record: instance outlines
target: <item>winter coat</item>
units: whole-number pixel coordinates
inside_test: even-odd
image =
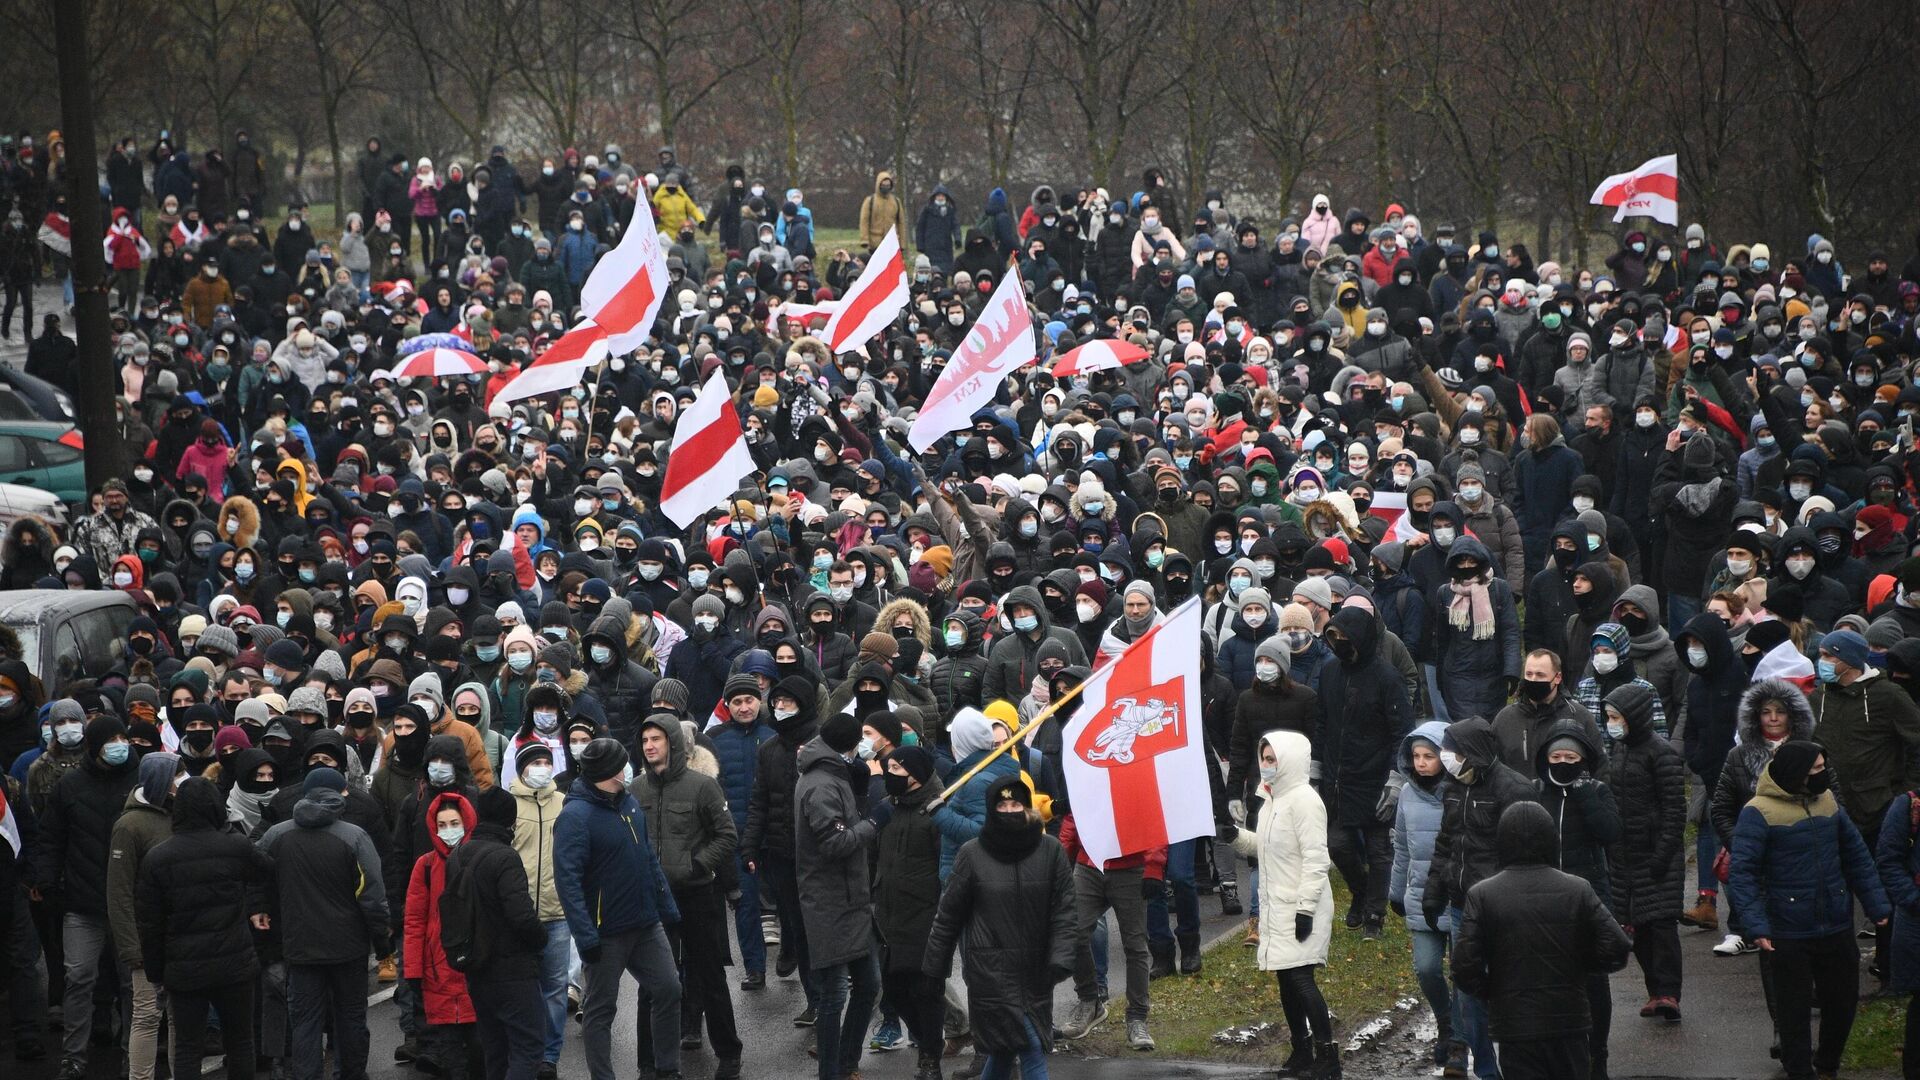
[[[1810,940],[1853,933],[1853,903],[1857,898],[1870,919],[1877,921],[1890,913],[1876,864],[1858,830],[1829,791],[1815,796],[1788,793],[1771,776],[1771,762],[1762,770],[1755,797],[1742,809],[1736,823],[1727,882],[1731,900],[1750,939]]]
[[[1878,833],[1875,857],[1880,879],[1892,909],[1891,968],[1888,989],[1905,993],[1920,991],[1920,845],[1916,845],[1915,808],[1913,792],[1898,796],[1889,804]]]
[[[1621,809],[1620,837],[1611,854],[1613,910],[1623,925],[1643,925],[1680,916],[1685,882],[1685,827],[1688,815],[1685,766],[1678,753],[1653,727],[1654,694],[1645,687],[1631,683],[1612,690],[1606,700],[1626,718],[1627,734],[1615,743],[1604,775]]]
[[[723,867],[730,866],[737,844],[737,832],[718,779],[689,767],[690,750],[684,727],[677,721],[657,724],[667,736],[669,755],[665,769],[657,772],[643,763],[641,772],[628,787],[643,811],[650,834],[649,839],[671,886],[682,890],[711,884]],[[642,722],[641,732],[652,723]]]
[[[874,824],[859,813],[845,758],[816,738],[800,748],[799,777],[794,794],[794,831],[799,893],[810,962],[815,970],[866,956],[872,948],[870,886],[866,851],[877,833]]]
[[[1759,776],[1771,758],[1776,745],[1767,741],[1760,722],[1761,707],[1767,700],[1780,700],[1786,704],[1789,714],[1789,728],[1785,740],[1812,740],[1815,723],[1814,714],[1798,685],[1779,679],[1762,679],[1754,682],[1742,696],[1737,721],[1738,742],[1728,753],[1712,793],[1709,811],[1712,824],[1722,846],[1730,848],[1739,813],[1756,792]]]
[[[775,736],[760,743],[756,761],[747,822],[742,836],[741,853],[746,862],[757,863],[771,857],[790,863],[794,860],[794,793],[799,774],[798,757],[800,750],[818,731],[804,703],[800,715],[782,725],[775,725]]]
[[[1442,788],[1443,817],[1422,896],[1424,908],[1462,906],[1471,888],[1498,871],[1496,829],[1502,812],[1514,803],[1538,801],[1531,780],[1499,761],[1498,743],[1490,724],[1485,719],[1471,718],[1449,724],[1444,737],[1472,773],[1471,783],[1452,778]]]
[[[483,823],[472,830],[445,863],[448,887],[467,896],[476,915],[467,978],[484,983],[537,979],[541,966],[540,959],[546,947],[547,933],[532,899],[523,863],[511,845],[513,835],[503,826]]]
[[[1462,502],[1456,502],[1465,516],[1460,523],[1486,546],[1494,559],[1495,574],[1507,581],[1515,595],[1524,595],[1527,585],[1527,561],[1520,520],[1511,509],[1489,496],[1483,496],[1479,508],[1475,509]]]
[[[904,246],[907,233],[903,201],[898,192],[881,193],[881,183],[894,179],[891,172],[882,170],[876,174],[872,193],[862,202],[859,213],[859,230],[861,242],[869,252],[876,251],[890,230],[895,231],[898,241]]]
[[[1809,701],[1815,720],[1813,739],[1827,749],[1829,767],[1837,770],[1837,789],[1850,819],[1865,833],[1875,829],[1893,797],[1920,785],[1920,707],[1880,670],[1871,667],[1850,685],[1822,682]]]
[[[1578,453],[1565,445],[1564,439],[1556,438],[1550,446],[1530,447],[1516,455],[1513,462],[1513,487],[1510,500],[1528,549],[1545,550],[1555,525],[1570,507],[1573,483],[1585,470]]]
[[[1554,821],[1558,840],[1556,868],[1585,880],[1605,904],[1611,897],[1608,852],[1621,835],[1622,814],[1613,787],[1603,779],[1608,763],[1601,753],[1600,743],[1574,721],[1560,721],[1548,733],[1548,739],[1540,744],[1534,759],[1537,797]],[[1548,746],[1563,737],[1581,743],[1582,769],[1580,779],[1565,785],[1555,782],[1548,768]]]
[[[1229,622],[1230,633],[1221,640],[1215,655],[1215,670],[1232,683],[1236,690],[1247,690],[1255,681],[1255,654],[1260,645],[1278,632],[1278,611],[1270,608],[1269,616],[1257,629],[1246,623],[1243,612],[1234,610]]]
[[[1551,740],[1554,731],[1562,722],[1571,722],[1579,728],[1583,741],[1595,750],[1586,758],[1598,776],[1598,751],[1605,746],[1601,731],[1592,714],[1575,697],[1568,679],[1564,677],[1553,701],[1538,705],[1523,696],[1500,710],[1493,720],[1494,731],[1499,741],[1501,760],[1523,775],[1534,775],[1537,751]]]
[[[944,184],[937,184],[916,219],[914,235],[914,247],[917,252],[927,255],[934,267],[943,273],[950,274],[954,264],[954,256],[961,243],[961,232],[956,205]],[[934,203],[933,198],[938,195],[946,195],[947,205],[943,213]]]
[[[663,869],[648,839],[649,833],[637,802],[627,792],[608,793],[578,778],[567,796],[554,832],[556,885],[576,947],[583,951],[599,946],[602,933],[617,934],[647,930],[661,923],[676,924],[681,918]]]
[[[142,962],[143,954],[137,919],[136,884],[141,864],[148,854],[171,836],[172,826],[168,808],[147,803],[138,788],[126,795],[123,812],[112,827],[106,880],[108,919],[114,945],[123,964],[136,965]]]
[[[1660,456],[1647,508],[1666,526],[1666,539],[1662,562],[1663,584],[1670,593],[1696,597],[1702,594],[1713,555],[1723,548],[1732,528],[1732,514],[1739,495],[1734,484],[1718,474],[1712,441],[1698,438],[1686,444],[1678,461],[1671,453]]]
[[[511,843],[520,858],[539,921],[548,922],[565,918],[556,885],[554,832],[566,797],[554,782],[541,789],[530,788],[522,778],[508,784],[508,791],[515,797],[517,814]]]
[[[1426,721],[1402,740],[1395,766],[1409,781],[1400,788],[1393,830],[1393,861],[1387,899],[1401,901],[1409,931],[1449,931],[1448,917],[1442,916],[1438,926],[1428,924],[1422,909],[1422,899],[1436,841],[1441,830],[1444,811],[1442,787],[1449,782],[1443,773],[1430,784],[1422,784],[1413,771],[1412,752],[1416,738],[1430,743],[1438,751],[1447,725],[1438,721]]]
[[[1038,671],[1037,655],[1041,644],[1049,638],[1062,641],[1068,651],[1068,665],[1085,665],[1088,659],[1078,637],[1069,630],[1054,627],[1039,591],[1032,586],[1022,585],[1010,590],[1005,608],[1017,603],[1028,604],[1035,610],[1039,623],[1033,632],[1010,631],[997,637],[988,653],[986,671],[983,678],[982,695],[986,701],[1001,700],[1016,701],[1026,693]]]
[[[367,832],[341,819],[346,800],[338,793],[321,790],[308,795],[297,804],[292,819],[273,826],[255,843],[261,852],[273,860],[275,871],[265,909],[279,933],[283,956],[288,964],[327,965],[363,961],[369,951],[383,957],[392,954],[387,895],[377,854]]]
[[[1327,963],[1334,911],[1327,840],[1327,806],[1308,783],[1311,748],[1306,738],[1294,732],[1269,732],[1262,740],[1275,752],[1277,772],[1272,781],[1259,784],[1257,793],[1263,801],[1255,831],[1237,829],[1233,847],[1238,854],[1259,860],[1260,935],[1256,960],[1261,970],[1280,971]],[[1313,928],[1304,942],[1297,937],[1296,915],[1311,915]]]
[[[1339,629],[1356,648],[1352,660],[1339,659],[1322,670],[1320,679],[1321,723],[1316,750],[1321,766],[1321,789],[1338,827],[1373,825],[1375,808],[1397,750],[1413,724],[1413,713],[1398,672],[1379,654],[1379,622],[1371,612],[1343,607],[1333,615],[1328,630]]]
[[[257,952],[247,920],[249,890],[263,885],[273,874],[273,864],[241,834],[229,828],[217,788],[208,785],[196,795],[184,784],[173,812],[174,834],[152,850],[141,863],[135,900],[143,965],[148,979],[171,990],[199,990],[250,982],[258,972]]]
[[[402,965],[408,979],[419,979],[422,1005],[427,1022],[434,1025],[472,1023],[478,1018],[468,994],[465,975],[450,967],[442,942],[441,899],[446,889],[448,856],[452,849],[435,833],[430,848],[413,864],[406,893]],[[477,816],[471,804],[457,792],[445,792],[432,799],[427,815],[431,823],[443,808],[457,809],[468,832],[477,825]]]
[[[941,892],[940,869],[942,838],[932,816],[924,812],[925,805],[938,793],[941,787],[933,780],[894,800],[897,808],[889,823],[877,832],[873,886],[875,926],[883,947],[883,970],[889,972],[918,973],[922,968]]]
[[[763,745],[775,737],[774,729],[757,718],[754,723],[745,725],[730,721],[713,727],[706,734],[719,765],[719,782],[735,826],[736,834],[744,841],[750,807],[757,776],[760,751]]]
[[[984,680],[987,664],[983,643],[985,625],[978,616],[965,609],[956,609],[943,618],[943,625],[957,621],[965,628],[966,640],[959,648],[951,649],[934,663],[928,682],[941,716],[950,717],[962,707],[983,708],[988,699],[984,695]]]
[[[1251,784],[1258,779],[1258,747],[1264,735],[1275,730],[1295,731],[1319,746],[1320,698],[1310,686],[1289,679],[1285,682],[1265,683],[1257,681],[1237,696],[1228,750],[1227,794],[1229,799],[1247,799]],[[1275,648],[1286,648],[1276,640]]]
[[[594,620],[581,642],[582,668],[588,675],[587,687],[599,701],[609,720],[609,733],[627,747],[634,758],[638,758],[637,726],[650,709],[652,691],[659,677],[629,658],[625,622],[614,617],[604,615]],[[612,659],[605,665],[592,664],[589,651],[596,643],[612,648]]]
[[[959,851],[926,942],[923,972],[942,981],[949,975],[955,948],[963,953],[963,980],[967,987],[969,1021],[976,1046],[986,1052],[1013,1053],[1027,1046],[1029,1024],[1045,1049],[1051,1049],[1053,988],[1072,971],[1079,940],[1073,867],[1061,845],[1045,835],[1036,823],[1002,840],[1000,831],[968,843]]]
[[[55,783],[43,811],[38,814],[40,833],[33,847],[34,869],[32,880],[43,891],[56,890],[67,911],[101,920],[108,919],[107,876],[113,828],[138,780],[137,764],[130,755],[127,763],[118,767],[106,766],[90,751],[80,765],[68,771]]]
[[[1706,670],[1694,672],[1688,682],[1684,736],[1686,766],[1701,777],[1710,789],[1718,781],[1718,771],[1732,745],[1739,705],[1749,681],[1744,664],[1738,658],[1724,624],[1714,614],[1704,612],[1689,621],[1674,644],[1674,652],[1684,660],[1689,639],[1697,641],[1707,649],[1708,659]]]
[[[1551,819],[1543,812],[1521,809],[1499,821],[1500,871],[1468,893],[1451,966],[1459,989],[1486,1000],[1492,1038],[1499,1043],[1560,1039],[1587,1032],[1593,1024],[1586,994],[1591,976],[1620,970],[1629,958],[1631,943],[1592,888],[1581,879],[1553,868],[1556,841]]]
[[[1454,598],[1450,581],[1444,581],[1435,589],[1431,602],[1435,662],[1441,691],[1451,717],[1493,716],[1503,707],[1507,696],[1505,679],[1518,679],[1522,672],[1519,621],[1514,605],[1512,589],[1505,580],[1494,574],[1487,586],[1496,624],[1493,637],[1482,640],[1473,639],[1471,626],[1457,627],[1452,623],[1450,607]],[[1456,539],[1447,552],[1448,565],[1469,555],[1488,568],[1493,564],[1485,547],[1475,537],[1463,536]]]

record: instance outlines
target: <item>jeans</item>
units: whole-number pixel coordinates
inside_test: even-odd
[[[1856,1015],[1859,978],[1859,953],[1850,931],[1823,938],[1800,940],[1773,938],[1773,981],[1781,1048],[1780,1061],[1790,1080],[1802,1080],[1818,1073],[1836,1073]],[[1812,1008],[1820,1008],[1819,1044],[1815,1047],[1810,1030]]]
[[[1642,969],[1649,998],[1670,997],[1677,1001],[1681,996],[1683,955],[1675,918],[1635,925],[1632,938],[1632,952]]]
[[[1714,874],[1713,866],[1719,852],[1720,846],[1717,834],[1710,825],[1699,828],[1696,839],[1696,857],[1698,861],[1696,875],[1698,892],[1717,895],[1719,891],[1719,883]]]
[[[486,1080],[532,1080],[547,1038],[540,1002],[542,998],[541,983],[539,979],[520,979],[497,981],[469,977],[467,986],[477,1019],[476,1028],[484,1059]]]
[[[1012,1080],[1014,1066],[1018,1064],[1021,1080],[1048,1080],[1046,1053],[1038,1034],[1034,1029],[1030,1018],[1023,1018],[1028,1040],[1026,1047],[1018,1052],[995,1052],[988,1055],[981,1076],[981,1080]]]
[[[31,905],[23,889],[16,888],[11,899],[11,911],[5,925],[4,964],[8,974],[7,992],[16,1045],[26,1042],[39,1042],[47,1012],[47,970],[33,918]]]
[[[818,1009],[818,979],[810,964],[797,881],[797,868],[791,860],[775,856],[765,856],[758,865],[764,887],[772,896],[781,932],[781,949],[796,959],[798,976],[809,1005]]]
[[[568,1014],[568,978],[571,955],[571,939],[567,921],[563,918],[546,922],[547,942],[542,952],[539,984],[545,1007],[546,1025],[543,1057],[545,1061],[557,1063],[563,1048]]]
[[[1195,869],[1198,840],[1187,840],[1169,845],[1165,870],[1165,888],[1146,906],[1148,939],[1153,946],[1170,951],[1176,943],[1188,954],[1197,956],[1200,942],[1200,924]],[[1170,906],[1172,910],[1172,928],[1169,919]]]
[[[253,1080],[256,1051],[253,1037],[254,981],[246,981],[195,990],[169,989],[168,998],[173,1020],[172,1065],[174,1080],[200,1080],[202,1052],[210,1012],[218,1014],[225,1055],[225,1074],[228,1080]]]
[[[63,1002],[63,1054],[65,1058],[85,1063],[94,1017],[94,994],[104,956],[111,959],[110,932],[106,920],[69,911],[62,920],[62,939],[65,979]]]
[[[1392,868],[1391,826],[1379,824],[1358,826],[1332,826],[1328,832],[1329,856],[1348,886],[1353,902],[1352,906],[1369,919],[1383,919],[1387,910],[1386,895]]]
[[[1441,1040],[1451,1039],[1453,1032],[1453,1000],[1447,980],[1445,964],[1450,936],[1444,932],[1425,930],[1410,930],[1415,974],[1422,993],[1434,1013]]]
[[[764,973],[766,969],[766,947],[761,924],[762,911],[758,875],[747,870],[744,859],[736,855],[736,866],[740,897],[738,904],[734,911],[734,923],[744,969],[751,973]],[[786,940],[782,927],[782,941]]]
[[[292,1029],[292,1053],[289,1063],[295,1080],[321,1080],[325,1056],[324,1034],[331,1029],[337,1080],[366,1080],[369,1038],[366,1022],[366,992],[367,970],[364,959],[326,965],[288,964],[289,1001]]]
[[[1702,612],[1703,606],[1701,600],[1694,596],[1670,592],[1667,596],[1669,633],[1677,638],[1682,632],[1687,622]]]
[[[368,299],[371,274],[370,271],[363,271],[349,270],[350,283],[359,291],[363,300]]]
[[[647,928],[600,936],[600,960],[587,964],[582,1041],[591,1080],[614,1080],[611,1028],[616,1015],[621,978],[630,972],[639,984],[640,1007],[650,1015],[653,1061],[641,1063],[662,1072],[679,1071],[680,985],[665,928],[657,923]]]
[[[1455,1017],[1454,1038],[1468,1047],[1471,1052],[1475,1075],[1484,1078],[1501,1077],[1501,1073],[1490,1034],[1489,1019],[1485,1001],[1459,988],[1456,983],[1454,989]],[[1457,936],[1464,919],[1464,912],[1459,906],[1450,906],[1448,912],[1453,938],[1450,945],[1457,950]],[[1585,1035],[1578,1038],[1584,1049]]]
[[[131,1017],[127,1046],[129,1080],[153,1080],[158,1053],[160,1030],[165,1016],[161,988],[148,979],[143,969],[135,968],[130,972],[131,994]],[[177,1037],[168,1041],[177,1044]]]
[[[871,951],[846,963],[828,965],[814,970],[817,995],[815,1032],[817,1039],[819,1080],[835,1080],[858,1069],[869,1021],[880,992],[880,974],[876,953]]]
[[[1083,937],[1090,940],[1092,929],[1110,908],[1118,921],[1126,962],[1127,1006],[1125,1019],[1146,1021],[1150,1006],[1150,955],[1146,933],[1145,906],[1141,891],[1143,869],[1138,867],[1101,871],[1085,865],[1076,865],[1074,878],[1077,914]],[[1076,993],[1082,1001],[1096,998],[1094,962],[1090,946],[1076,948],[1074,979]]]

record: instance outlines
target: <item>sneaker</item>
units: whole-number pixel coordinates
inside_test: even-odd
[[[1655,1013],[1657,999],[1650,998],[1639,1010],[1639,1015],[1643,1018],[1652,1018],[1657,1014]]]
[[[869,1041],[869,1049],[881,1052],[895,1051],[905,1045],[905,1038],[899,1024],[894,1022],[884,1022],[875,1032]]]
[[[71,1058],[64,1058],[61,1063],[57,1076],[57,1080],[86,1080],[87,1072],[86,1062]]]
[[[1157,1047],[1150,1033],[1144,1020],[1128,1020],[1125,1025],[1129,1047],[1136,1051],[1153,1051]]]
[[[557,1063],[542,1060],[536,1067],[535,1080],[557,1080]]]
[[[1108,1008],[1105,999],[1078,999],[1061,1028],[1061,1035],[1067,1039],[1079,1039],[1085,1037],[1108,1016]]]
[[[1363,937],[1367,940],[1376,941],[1381,940],[1383,933],[1383,918],[1370,916],[1365,919],[1363,927]]]
[[[1678,1023],[1682,1018],[1680,1008],[1676,999],[1671,997],[1659,997],[1652,1002],[1653,1016],[1668,1023]]]
[[[749,991],[764,990],[766,983],[766,977],[764,971],[755,972],[751,971],[745,974],[740,983],[740,989]]]
[[[393,983],[398,980],[396,957],[390,956],[379,961],[377,978],[380,983]]]
[[[1735,957],[1760,952],[1759,947],[1738,934],[1729,933],[1722,942],[1715,946],[1711,950],[1715,955],[1725,957]]]
[[[1222,881],[1219,887],[1219,895],[1221,903],[1221,914],[1227,916],[1242,914],[1243,909],[1238,893],[1237,882],[1231,881]]]
[[[796,1027],[811,1027],[815,1024],[816,1015],[814,1007],[808,1006],[805,1010],[793,1019],[792,1024]]]
[[[1366,919],[1360,899],[1355,899],[1350,905],[1345,915],[1344,923],[1347,929],[1360,929]]]
[[[762,941],[769,948],[781,946],[781,932],[777,916],[772,914],[763,914],[761,918]]]
[[[1717,930],[1719,926],[1716,906],[1717,894],[1703,892],[1698,895],[1696,905],[1681,914],[1680,919],[1682,924],[1708,930]]]

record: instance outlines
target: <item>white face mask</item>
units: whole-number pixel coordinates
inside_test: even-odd
[[[1786,559],[1786,567],[1790,575],[1798,580],[1804,580],[1814,570],[1815,560],[1810,557],[1794,557]]]
[[[1432,530],[1432,539],[1434,543],[1442,547],[1449,546],[1456,538],[1456,530],[1450,527],[1437,527]]]
[[[1752,571],[1754,564],[1751,558],[1737,558],[1729,557],[1726,561],[1726,568],[1729,573],[1738,577],[1744,577]]]
[[[1249,627],[1256,630],[1263,626],[1267,619],[1268,615],[1267,611],[1263,608],[1254,607],[1242,612],[1242,618]]]
[[[1458,778],[1466,766],[1466,762],[1454,751],[1442,749],[1439,755],[1443,767],[1449,775]]]
[[[1609,651],[1596,651],[1592,657],[1592,663],[1595,671],[1600,674],[1609,674],[1617,669],[1619,661],[1616,654]]]
[[[1689,665],[1697,670],[1706,666],[1710,657],[1705,647],[1698,645],[1689,645],[1686,650]]]
[[[1255,675],[1257,680],[1264,683],[1276,683],[1280,674],[1280,669],[1277,663],[1270,661],[1257,661],[1255,667]]]
[[[536,790],[543,789],[551,785],[553,778],[553,767],[549,765],[531,765],[520,775],[527,786]]]
[[[1594,508],[1594,500],[1588,496],[1580,495],[1582,496],[1574,496],[1571,500],[1572,505],[1577,513],[1583,513]]]

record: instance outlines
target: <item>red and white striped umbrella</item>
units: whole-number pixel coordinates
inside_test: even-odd
[[[397,359],[390,372],[394,378],[463,376],[486,371],[486,362],[472,352],[446,347],[437,347],[421,350]]]
[[[1056,378],[1113,369],[1146,359],[1150,355],[1147,349],[1126,341],[1106,339],[1096,339],[1069,351],[1058,358],[1052,371]]]

